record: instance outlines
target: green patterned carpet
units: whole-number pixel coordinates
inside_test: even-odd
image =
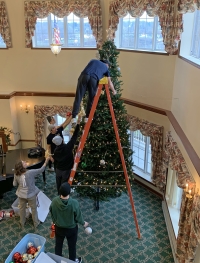
[[[113,199],[109,202],[101,202],[99,211],[95,211],[93,201],[86,198],[80,198],[74,193],[71,195],[79,201],[84,218],[84,220],[88,221],[94,232],[89,236],[85,234],[83,227],[79,226],[79,233],[77,245],[77,256],[82,256],[84,263],[147,263],[174,263],[173,257],[162,210],[161,199],[151,193],[139,185],[134,184],[133,189],[133,196],[139,225],[141,233],[142,239],[138,239],[129,198],[125,193],[119,198]],[[26,233],[34,233],[34,230],[31,217],[25,226],[25,230],[21,231],[19,224],[19,216],[14,219],[9,219],[0,221],[0,263],[3,263],[14,247]],[[54,239],[50,239],[50,233],[51,219],[49,214],[44,223],[39,225],[38,229],[35,233],[46,237],[45,251],[54,253]],[[51,200],[56,194],[55,177],[54,173],[51,174],[47,172],[46,176],[48,181],[46,189],[44,189],[41,175],[36,180],[36,184]],[[10,192],[4,194],[4,199],[0,199],[0,210],[5,209],[9,209],[16,198],[15,189]],[[67,245],[65,240],[63,252],[64,257],[68,257]]]

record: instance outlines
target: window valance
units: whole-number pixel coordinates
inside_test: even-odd
[[[163,141],[163,126],[160,126],[142,119],[136,117],[131,115],[127,115],[127,117],[130,127],[128,128],[132,131],[140,130],[141,133],[145,136],[149,136],[150,138],[152,157],[152,161],[153,165],[152,172],[152,180],[155,185],[162,191],[164,191],[165,184],[166,184],[161,175],[161,167],[162,161]]]
[[[194,187],[195,183],[194,179],[193,178],[188,170],[186,163],[179,148],[177,144],[174,140],[171,134],[171,132],[167,132],[165,142],[165,146],[163,154],[163,166],[164,164],[163,176],[166,175],[166,170],[169,165],[171,169],[176,171],[177,173],[177,184],[180,188],[184,189],[187,181],[190,187]]]
[[[180,35],[182,31],[182,15],[177,13],[175,8],[174,1],[162,0],[157,0],[153,1],[147,0],[123,0],[125,1],[118,0],[114,0],[110,2],[109,11],[109,27],[115,32],[117,29],[120,17],[124,17],[128,13],[134,17],[141,17],[145,10],[149,16],[158,16],[162,31],[163,40],[165,47],[166,52],[170,54],[177,54],[178,46],[178,42],[180,39]],[[115,34],[113,33],[113,39]]]
[[[48,116],[53,116],[57,114],[58,114],[62,117],[66,117],[66,113],[69,112],[71,112],[72,108],[73,107],[68,106],[64,106],[50,105],[52,106],[44,105],[35,105],[34,108],[34,114],[35,124],[34,122],[35,130],[35,144],[37,145],[41,145],[42,141],[42,137],[44,133],[45,118]]]
[[[197,8],[199,11],[200,7],[200,0],[178,0],[178,12],[182,14],[184,14],[188,12],[194,12]]]
[[[73,0],[65,0],[61,1],[24,1],[25,17],[25,37],[26,47],[31,47],[32,40],[32,36],[34,36],[34,32],[37,18],[42,18],[46,17],[51,13],[61,18],[68,15],[73,12],[76,16],[81,17],[88,17],[90,25],[98,46],[102,45],[102,14],[100,5],[99,0],[81,0],[77,1]]]
[[[5,43],[8,48],[12,47],[11,36],[10,32],[10,28],[8,20],[8,15],[6,10],[6,6],[4,1],[0,1],[0,33]]]

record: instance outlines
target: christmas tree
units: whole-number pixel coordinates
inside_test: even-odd
[[[94,200],[108,200],[112,198],[120,196],[122,192],[127,192],[126,183],[120,156],[116,139],[106,93],[102,88],[102,93],[99,100],[86,142],[77,171],[74,181],[80,187],[76,187],[76,191],[82,196],[86,196]],[[116,96],[110,92],[114,111],[117,124],[127,170],[130,182],[131,183],[133,179],[133,173],[132,169],[133,165],[132,158],[133,153],[130,146],[130,136],[128,132],[129,124],[126,118],[126,109],[123,101],[120,99],[122,90],[121,88],[122,82],[120,79],[121,75],[120,69],[117,61],[119,54],[112,40],[106,40],[104,43],[98,54],[100,59],[107,59],[110,63],[110,67],[109,69],[112,81],[117,92]],[[85,98],[84,103],[86,108],[87,97]],[[84,129],[84,124],[82,124],[80,128]]]

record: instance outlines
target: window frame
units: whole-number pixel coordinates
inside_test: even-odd
[[[181,203],[182,199],[183,189],[179,187],[178,186],[176,182],[176,171],[172,169],[168,166],[167,171],[167,179],[166,184],[165,199],[166,203],[169,213],[175,236],[176,236],[176,239],[178,235],[179,223],[180,213]],[[174,201],[174,196],[176,193],[176,205],[175,205],[170,201]]]
[[[192,38],[194,34],[193,29],[194,29],[195,19],[195,13],[197,10],[196,11],[192,13],[188,13],[184,14],[186,16],[182,18],[185,23],[184,28],[183,34],[182,32],[180,43],[179,41],[178,56],[178,57],[184,61],[195,67],[200,68],[200,58],[196,58],[190,55],[191,51],[192,42]],[[192,27],[192,32],[191,29],[191,25]],[[189,38],[189,42],[188,44],[188,40]],[[199,11],[200,13],[200,10],[198,10]]]
[[[145,138],[145,146],[144,163],[144,169],[142,169],[134,164],[133,169],[137,171],[139,176],[140,176],[146,179],[148,178],[149,181],[151,181],[152,167],[151,165],[151,171],[149,174],[148,169],[148,163],[149,159],[148,158],[150,142],[150,137],[148,136],[143,135]],[[130,131],[130,138],[131,148],[133,151],[134,141],[134,132],[137,132],[135,131]],[[138,131],[142,134],[140,130],[136,130]]]
[[[4,50],[9,48],[7,46],[6,44],[1,36],[1,33],[0,36],[3,41],[5,45],[6,46],[4,46],[0,44],[0,49]]]
[[[66,16],[64,17],[63,18],[64,36],[64,42],[62,45],[62,50],[68,50],[72,49],[79,50],[86,50],[97,49],[97,44],[96,42],[96,46],[90,47],[86,46],[86,47],[83,46],[84,42],[84,21],[85,17],[83,18],[79,18],[80,20],[80,46],[68,46],[68,40],[67,35],[68,37],[67,31],[68,33],[67,20],[67,16]],[[53,26],[51,17],[52,13],[50,13],[47,18],[48,27],[49,45],[49,46],[43,46],[45,47],[40,46],[36,46],[36,43],[35,38],[37,38],[36,30],[34,31],[34,35],[32,38],[32,44],[31,48],[34,49],[38,50],[39,49],[45,50],[46,48],[48,51],[52,42],[53,35],[52,30]],[[74,12],[70,13],[71,14]]]
[[[170,55],[164,50],[156,49],[156,38],[158,29],[158,25],[159,21],[158,20],[158,16],[157,16],[155,17],[154,18],[153,32],[152,37],[152,50],[145,48],[147,49],[142,49],[138,48],[139,32],[139,19],[140,21],[141,17],[136,17],[135,20],[135,31],[134,44],[134,48],[126,47],[122,47],[121,43],[122,39],[122,34],[123,28],[122,19],[125,17],[119,18],[119,22],[117,31],[115,33],[115,38],[114,40],[115,44],[119,50],[137,52],[142,53],[159,54],[166,55]],[[127,13],[126,17],[128,15]],[[121,35],[120,33],[121,31]]]

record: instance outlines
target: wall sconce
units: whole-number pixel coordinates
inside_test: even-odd
[[[26,111],[24,112],[28,114],[30,110],[30,105],[26,105],[24,108],[21,104],[20,107],[21,111]]]
[[[192,186],[191,184],[190,187],[188,181],[186,181],[186,187],[184,189],[186,196],[186,198],[191,199],[195,196],[194,195],[198,194],[199,190],[198,188],[196,189],[195,190],[195,185]]]

